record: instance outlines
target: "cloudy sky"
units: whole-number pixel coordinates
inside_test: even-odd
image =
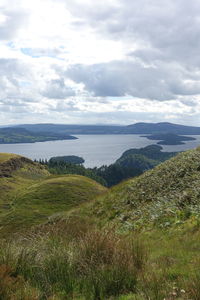
[[[142,121],[149,122],[167,121],[183,124],[200,125],[200,5],[199,0],[61,0],[0,0],[0,124],[39,123],[37,122],[99,124],[107,123],[118,124],[128,124]]]

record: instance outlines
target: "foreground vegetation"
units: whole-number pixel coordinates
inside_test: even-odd
[[[2,209],[0,215],[1,229],[0,252],[0,299],[11,300],[127,300],[200,300],[200,294],[200,185],[200,148],[182,153],[138,177],[123,182],[107,191],[104,187],[87,178],[71,175],[53,176],[41,165],[17,156],[2,154],[0,158],[1,189],[0,198]],[[38,211],[45,217],[38,218]],[[24,223],[26,230],[22,230]],[[32,222],[35,217],[37,221]]]
[[[199,281],[200,277],[199,266],[200,257],[199,250],[200,245],[199,236],[199,228],[181,232],[152,231],[147,233],[131,233],[124,235],[119,234],[112,228],[100,230],[88,220],[77,217],[63,221],[41,227],[25,236],[21,236],[15,241],[1,241],[0,260],[0,299],[29,299],[50,299],[99,300],[132,300],[199,299],[200,295]]]

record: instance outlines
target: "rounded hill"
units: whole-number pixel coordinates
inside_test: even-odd
[[[0,230],[3,234],[12,233],[27,228],[35,224],[39,224],[47,220],[49,216],[53,215],[59,212],[67,211],[82,203],[89,201],[95,198],[106,191],[107,189],[93,180],[83,176],[75,175],[69,175],[55,176],[51,175],[45,167],[40,164],[34,162],[27,158],[14,154],[0,153]]]
[[[82,203],[84,203],[94,199],[98,196],[106,191],[107,189],[96,182],[86,177],[77,175],[63,175],[65,176],[54,177],[50,177],[31,184],[20,191],[18,190],[10,208],[0,219],[1,231],[3,235],[28,229],[34,225],[40,224],[47,221],[49,217],[61,213],[66,212]]]
[[[86,177],[77,175],[62,175],[64,176],[52,177],[48,178],[34,185],[29,187],[19,198],[18,203],[24,205],[35,205],[43,207],[46,205],[48,210],[57,210],[68,209],[83,202],[93,199],[100,194],[106,191],[106,188],[102,186],[96,182]]]

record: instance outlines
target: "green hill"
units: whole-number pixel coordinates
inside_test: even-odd
[[[26,229],[33,225],[46,221],[48,217],[56,213],[68,210],[84,202],[91,200],[100,194],[106,191],[106,188],[86,177],[74,175],[56,176],[51,176],[43,166],[28,159],[20,156],[9,154],[0,154],[0,229],[0,233],[17,232],[15,231]]]

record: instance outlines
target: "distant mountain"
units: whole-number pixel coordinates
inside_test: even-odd
[[[44,124],[46,123],[38,124],[26,124],[14,126],[17,127],[24,128],[30,131],[35,132],[52,132],[70,134],[150,134],[167,133],[171,133],[183,135],[200,135],[200,127],[188,126],[170,123],[168,122],[163,122],[159,123],[139,123],[133,124],[126,126],[102,125],[84,125],[50,124]]]
[[[127,126],[125,129],[125,133],[140,134],[146,134],[165,133],[173,133],[177,134],[194,135],[199,135],[200,133],[200,127],[188,126],[170,123],[168,122],[163,122],[159,123],[138,123],[131,125]]]
[[[30,131],[35,132],[42,132],[40,131],[51,132],[61,133],[72,134],[120,134],[122,131],[124,127],[123,126],[101,125],[76,125],[56,124],[23,124],[16,127],[24,128]]]

